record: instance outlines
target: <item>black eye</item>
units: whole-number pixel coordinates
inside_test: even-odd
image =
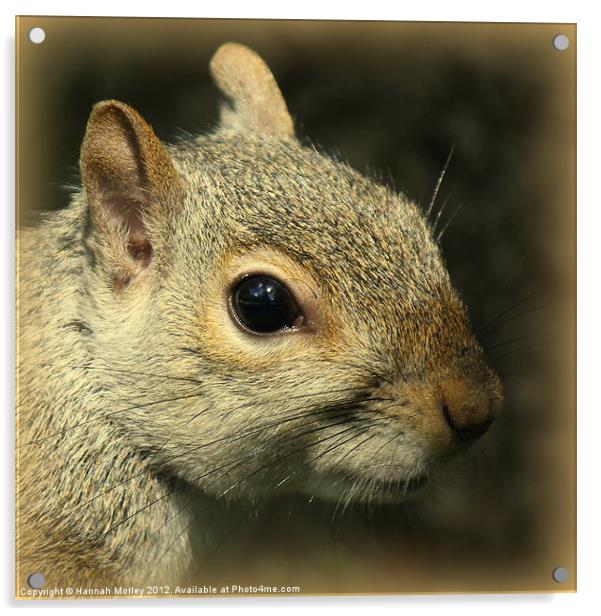
[[[250,330],[257,333],[270,333],[293,327],[302,323],[302,316],[295,302],[287,288],[275,279],[265,275],[255,275],[243,279],[234,287],[231,297],[231,301],[234,312],[241,323]]]

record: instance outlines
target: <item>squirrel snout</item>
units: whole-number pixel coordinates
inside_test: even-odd
[[[442,384],[441,411],[446,422],[452,432],[454,441],[458,443],[464,443],[472,441],[481,436],[488,430],[495,418],[493,403],[486,393],[467,381],[458,379]]]

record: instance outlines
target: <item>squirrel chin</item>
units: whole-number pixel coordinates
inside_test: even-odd
[[[376,501],[382,504],[393,504],[405,501],[422,493],[429,480],[429,475],[424,472],[405,477],[384,480],[372,477],[352,477],[344,474],[330,475],[326,477],[316,477],[308,483],[307,491],[311,494],[311,499],[316,498],[326,501],[335,502],[342,502],[348,505],[352,503],[372,503]]]

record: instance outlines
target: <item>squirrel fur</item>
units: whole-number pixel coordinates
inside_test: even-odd
[[[414,480],[428,475],[433,461],[484,431],[498,413],[503,398],[499,379],[486,362],[424,215],[413,202],[295,139],[293,122],[271,72],[255,52],[232,42],[220,47],[210,64],[213,77],[227,99],[217,131],[171,145],[162,144],[142,117],[125,103],[108,100],[92,109],[81,151],[82,188],[64,210],[45,215],[38,225],[18,231],[18,362],[17,535],[18,585],[33,571],[43,571],[48,585],[163,582],[186,579],[202,559],[212,527],[220,523],[229,502],[267,503],[272,494],[288,491],[333,499],[399,501]],[[235,278],[254,270],[271,274],[290,286],[306,310],[306,328],[272,336],[253,336],[236,326],[227,307],[227,292]]]

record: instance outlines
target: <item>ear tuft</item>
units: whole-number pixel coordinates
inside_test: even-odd
[[[284,138],[294,138],[294,126],[281,92],[271,72],[259,55],[244,45],[230,42],[223,45],[217,50],[210,63],[210,71],[220,90],[231,100],[233,107],[223,106],[221,114],[221,127],[226,130],[254,133]]]

